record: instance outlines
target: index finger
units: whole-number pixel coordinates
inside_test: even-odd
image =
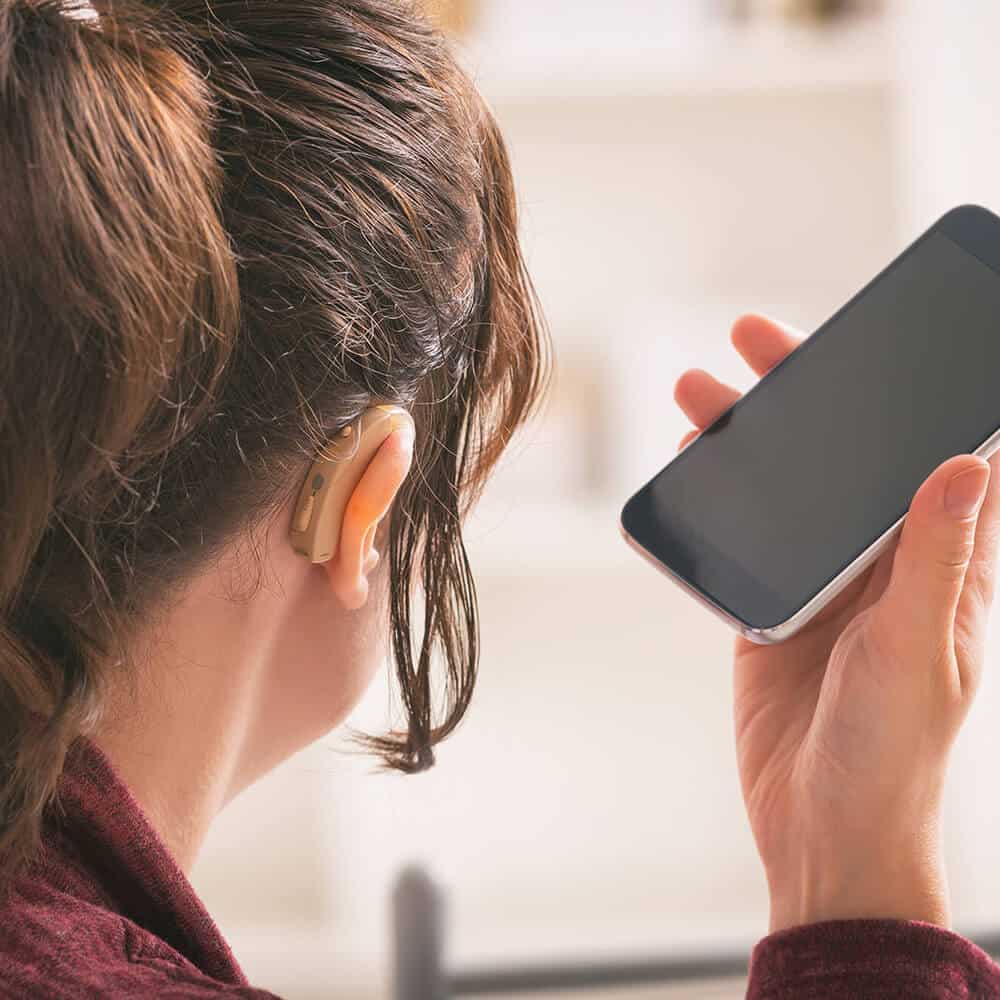
[[[750,314],[740,317],[734,324],[731,334],[731,341],[738,352],[758,376],[762,376],[773,368],[801,343],[804,338],[791,328],[760,315]]]

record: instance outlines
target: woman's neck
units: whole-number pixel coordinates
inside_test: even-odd
[[[337,728],[357,703],[385,655],[387,571],[383,565],[372,574],[372,596],[361,609],[347,610],[337,597],[326,568],[302,559],[287,542],[285,529],[291,518],[291,509],[276,513],[279,530],[264,522],[250,545],[238,546],[197,573],[181,595],[131,639],[133,672],[115,685],[101,725],[92,737],[108,756],[185,872],[191,869],[215,815],[235,795],[295,753]],[[247,581],[246,551],[263,558],[267,573],[249,596],[234,597]]]
[[[168,618],[136,642],[134,675],[115,688],[103,722],[94,735],[95,742],[104,750],[183,870],[190,872],[216,813],[240,790],[257,700],[258,681],[264,666],[260,650],[267,648],[252,604],[235,603],[217,594],[210,575],[194,581],[181,601],[172,607]]]

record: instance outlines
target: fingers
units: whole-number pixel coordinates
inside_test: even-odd
[[[740,398],[740,393],[735,389],[718,381],[708,373],[700,369],[693,369],[684,373],[675,386],[675,400],[696,428],[682,438],[678,448],[683,449],[703,430],[713,423]],[[737,350],[757,374],[763,375],[782,359],[801,342],[801,338],[788,328],[761,316],[747,315],[737,320],[733,327],[731,339]]]
[[[675,400],[685,414],[698,429],[704,429],[713,423],[740,398],[740,393],[735,389],[718,381],[708,373],[699,369],[693,369],[684,373],[676,383],[674,395]]]
[[[895,556],[888,586],[873,610],[873,625],[884,642],[899,651],[924,657],[949,650],[954,636],[955,618],[975,546],[977,522],[989,483],[990,465],[982,459],[971,456],[958,456],[947,461],[927,479],[915,496],[905,522]]]
[[[731,341],[738,352],[757,375],[764,375],[800,344],[803,338],[790,328],[762,316],[750,314],[739,318],[732,328]]]
[[[681,439],[678,445],[678,451],[682,450],[696,438],[698,437],[701,432],[699,429],[693,429],[685,434]]]
[[[967,573],[964,595],[972,595],[983,609],[989,608],[994,595],[995,565],[1000,537],[1000,474],[1000,452],[988,460],[993,472],[985,500],[977,522],[974,550]]]
[[[985,501],[978,517],[974,547],[956,617],[956,651],[959,656],[959,668],[967,675],[964,680],[977,681],[981,659],[977,654],[985,640],[987,617],[994,598],[997,551],[1000,537],[1000,452],[989,460],[993,471]]]

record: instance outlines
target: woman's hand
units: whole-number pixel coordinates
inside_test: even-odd
[[[949,459],[930,476],[915,496],[898,542],[801,632],[781,645],[759,646],[738,638],[735,653],[735,722],[739,769],[750,822],[767,875],[771,897],[771,931],[829,919],[898,918],[949,924],[949,908],[941,845],[941,797],[949,751],[974,695],[981,671],[1000,519],[1000,487],[987,489],[991,463],[969,455]],[[737,321],[731,337],[736,348],[758,375],[764,374],[796,346],[800,339],[768,320],[750,316]],[[730,407],[740,394],[700,370],[688,371],[677,383],[675,399],[696,427],[682,445]]]

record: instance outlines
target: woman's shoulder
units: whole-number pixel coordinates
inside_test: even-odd
[[[120,778],[96,747],[81,741],[69,759],[60,783],[60,808],[47,812],[38,849],[28,864],[11,879],[0,903],[0,998],[64,1000],[86,997],[234,997],[267,998],[273,995],[251,988],[224,938],[195,891]]]
[[[274,1000],[274,994],[245,985],[222,982],[205,974],[160,938],[93,899],[83,898],[68,886],[61,886],[37,878],[21,877],[0,903],[0,997],[26,1000],[81,1000],[99,995],[104,1000],[120,1000],[142,996],[197,1000],[218,997]]]
[[[122,917],[106,906],[92,893],[82,893],[74,882],[81,881],[68,872],[61,884],[33,873],[18,877],[0,901],[0,954],[5,972],[14,964],[54,967],[61,964],[61,956],[77,957],[77,952],[101,961],[128,954],[128,932]]]

